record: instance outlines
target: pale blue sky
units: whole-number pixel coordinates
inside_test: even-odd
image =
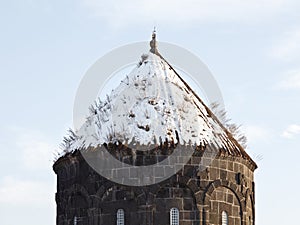
[[[299,103],[300,85],[300,4],[297,0],[254,0],[250,1],[226,0],[147,1],[143,0],[124,1],[68,0],[64,1],[52,0],[18,0],[2,1],[0,5],[0,101],[2,105],[0,113],[0,169],[0,224],[48,225],[55,224],[55,176],[51,169],[53,156],[68,128],[72,126],[72,108],[77,87],[86,70],[100,57],[112,49],[132,42],[149,40],[153,26],[157,26],[158,40],[173,43],[188,49],[197,55],[208,65],[221,89],[229,116],[235,122],[243,125],[243,129],[248,136],[248,151],[251,156],[262,155],[263,159],[257,162],[259,167],[255,174],[256,186],[256,215],[257,224],[271,225],[278,224],[295,224],[298,220],[300,193],[296,188],[300,185],[298,173],[299,169],[300,109]]]

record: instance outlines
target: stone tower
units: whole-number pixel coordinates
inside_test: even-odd
[[[255,221],[255,198],[254,171],[257,167],[255,163],[227,129],[220,122],[211,111],[172,67],[157,51],[155,32],[150,43],[151,49],[147,55],[143,55],[139,65],[124,80],[116,91],[107,101],[92,108],[91,113],[82,129],[76,134],[72,134],[66,143],[66,153],[54,163],[53,168],[57,176],[57,191],[56,195],[57,211],[57,225],[171,225],[253,225]],[[116,159],[123,163],[137,167],[152,165],[165,161],[179,148],[184,152],[193,149],[192,153],[188,160],[176,171],[171,165],[156,167],[151,175],[143,174],[140,179],[148,181],[147,185],[130,185],[116,181],[98,172],[88,159],[101,157],[101,147]],[[120,178],[137,179],[132,169],[122,168],[107,171],[113,178]],[[121,118],[117,123],[125,122],[126,126],[121,129],[115,128],[112,132],[111,125],[112,118]],[[96,129],[98,136],[91,141],[90,134],[92,124],[97,124]],[[108,159],[102,157],[100,164],[109,165]],[[148,146],[147,151],[136,148],[136,146]],[[128,109],[128,103],[132,98],[134,102]],[[122,107],[119,100],[114,100],[122,95]],[[167,179],[158,179],[171,173]],[[131,95],[136,90],[139,95]],[[117,104],[119,110],[113,110]],[[155,180],[159,182],[149,182]]]

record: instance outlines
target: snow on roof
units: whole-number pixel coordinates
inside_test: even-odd
[[[69,143],[65,152],[71,152],[78,149],[86,148],[90,146],[95,147],[110,143],[130,145],[135,148],[149,147],[162,143],[166,141],[172,143],[184,145],[190,144],[201,145],[212,145],[233,155],[248,155],[227,130],[222,125],[209,109],[168,63],[168,62],[155,52],[151,51],[148,54],[142,55],[142,59],[137,67],[133,69],[131,73],[123,79],[119,86],[109,95],[105,101],[99,101],[97,105],[91,107],[91,112],[86,121],[76,133],[75,137]]]

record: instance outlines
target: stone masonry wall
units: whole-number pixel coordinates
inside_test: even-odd
[[[132,187],[120,185],[112,182],[102,177],[93,170],[84,160],[79,152],[67,155],[57,161],[54,166],[54,169],[57,174],[57,191],[56,195],[57,209],[57,225],[73,225],[76,216],[76,224],[91,225],[112,225],[116,224],[116,213],[119,208],[124,209],[125,215],[125,224],[136,225],[165,225],[170,224],[169,217],[169,212],[172,207],[179,208],[179,213],[180,225],[209,225],[220,224],[222,210],[228,213],[229,224],[237,225],[238,224],[243,225],[254,224],[255,217],[253,172],[256,167],[256,165],[239,156],[219,155],[214,159],[209,167],[203,170],[199,170],[199,167],[195,166],[195,162],[200,162],[202,156],[193,156],[187,165],[175,175],[164,181],[154,185],[143,187]]]

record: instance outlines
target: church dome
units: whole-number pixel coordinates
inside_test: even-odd
[[[241,146],[225,128],[211,111],[174,69],[157,51],[156,44],[155,33],[150,44],[151,49],[148,53],[141,56],[141,60],[135,68],[124,78],[116,89],[112,91],[105,101],[100,101],[95,105],[91,107],[91,112],[87,119],[78,132],[76,132],[76,137],[69,146],[69,151],[90,147],[95,147],[110,143],[115,144],[122,144],[138,150],[144,148],[151,148],[166,142],[168,143],[184,145],[209,146],[232,155],[239,155],[250,158]]]

